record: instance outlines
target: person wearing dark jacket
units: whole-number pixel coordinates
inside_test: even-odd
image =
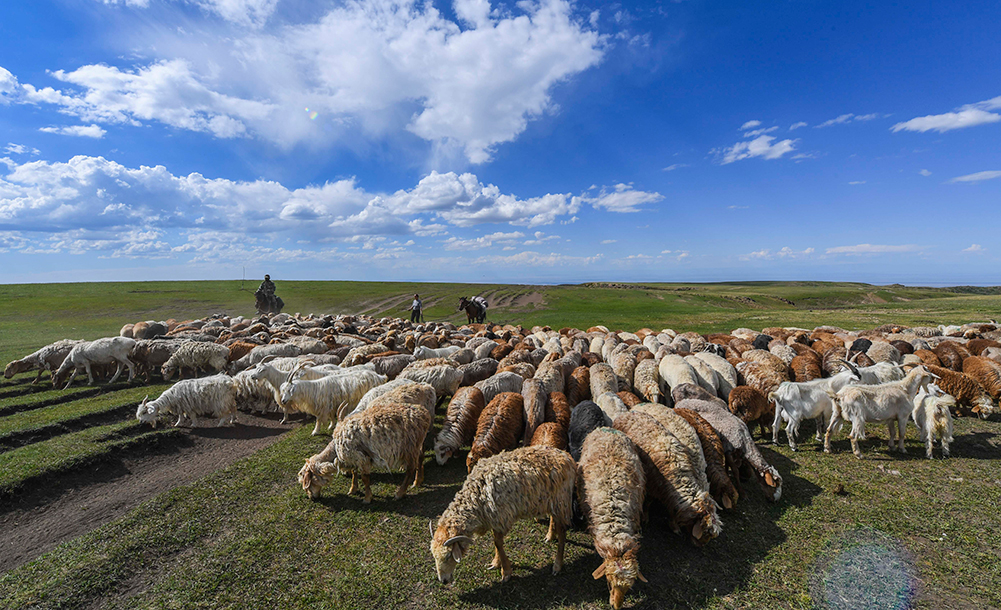
[[[266,274],[263,281],[258,288],[258,292],[262,293],[266,299],[267,305],[269,311],[275,311],[277,308],[277,301],[275,295],[276,288],[274,283],[270,280],[270,276]]]
[[[420,322],[422,315],[422,302],[420,299],[418,294],[415,294],[413,302],[411,306],[411,322]]]

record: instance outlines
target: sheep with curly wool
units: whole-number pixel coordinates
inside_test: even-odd
[[[576,465],[566,452],[542,445],[509,451],[481,460],[470,472],[460,490],[432,529],[431,551],[439,581],[445,585],[453,580],[455,567],[469,549],[474,537],[489,532],[493,534],[495,553],[490,569],[500,569],[502,582],[511,579],[513,568],[504,550],[503,539],[517,520],[550,517],[549,535],[556,537],[558,544],[553,569],[554,575],[562,569],[566,529],[571,519],[571,503],[576,477]]]
[[[757,389],[746,385],[736,386],[730,394],[728,404],[729,410],[747,424],[750,430],[757,423],[762,434],[766,433],[768,427],[772,424],[775,417],[775,405],[763,394]]]
[[[498,361],[491,358],[483,358],[466,364],[460,365],[458,369],[463,375],[460,387],[473,385],[488,378],[497,373],[499,365]]]
[[[658,421],[664,428],[678,439],[685,448],[693,465],[694,473],[701,486],[709,488],[706,471],[707,464],[701,442],[694,428],[671,408],[655,403],[642,403],[631,408],[631,412],[645,413]]]
[[[617,391],[621,390],[632,391],[634,386],[635,371],[637,364],[636,357],[626,351],[613,355],[611,363],[612,368],[619,381]]]
[[[665,507],[671,529],[677,533],[681,533],[697,546],[701,546],[719,535],[722,525],[716,511],[716,504],[709,493],[708,485],[701,482],[705,480],[704,473],[701,479],[695,473],[696,469],[685,446],[653,417],[642,412],[630,412],[619,417],[614,423],[614,428],[624,433],[634,442],[644,467],[647,480],[647,493]]]
[[[658,375],[658,364],[656,360],[652,359],[644,359],[637,363],[634,373],[634,390],[639,396],[647,401],[655,403],[660,403],[662,399],[662,392]]]
[[[624,401],[615,393],[608,391],[594,397],[594,401],[601,409],[609,419],[610,421],[614,422],[616,418],[623,414],[628,412],[628,408]]]
[[[380,374],[385,375],[391,380],[395,380],[403,370],[415,360],[414,356],[407,354],[398,354],[394,355],[378,356],[368,360],[374,370]]]
[[[181,374],[185,370],[192,370],[195,376],[204,371],[212,371],[219,373],[227,370],[229,350],[224,346],[212,343],[189,341],[180,346],[161,367],[161,372],[164,380],[168,380],[176,373]]]
[[[138,407],[136,417],[140,422],[149,423],[154,427],[161,414],[177,415],[176,427],[182,426],[187,419],[190,426],[200,415],[219,419],[217,426],[233,426],[236,416],[236,385],[230,376],[222,373],[208,377],[180,380],[162,393],[156,400],[149,401],[147,396]]]
[[[483,394],[478,388],[466,386],[460,388],[451,399],[448,406],[444,423],[436,438],[434,445],[434,451],[436,460],[439,465],[444,465],[461,447],[472,443],[476,432],[479,418],[485,406]]]
[[[719,505],[731,510],[736,505],[739,494],[727,471],[726,458],[723,445],[718,434],[706,420],[696,412],[681,408],[677,408],[672,411],[683,418],[695,431],[702,448],[703,454],[706,464],[706,476],[709,484],[710,492]]]
[[[313,501],[318,498],[321,490],[338,473],[351,473],[352,481],[348,495],[357,493],[359,478],[364,488],[364,503],[371,503],[373,496],[370,485],[370,473],[374,470],[394,471],[405,470],[404,479],[395,494],[396,499],[404,498],[409,487],[417,487],[423,482],[423,443],[432,422],[425,405],[387,401],[374,404],[363,412],[340,421],[334,430],[330,442],[323,451],[309,458],[298,474],[299,483]]]
[[[260,345],[242,357],[230,363],[229,369],[232,374],[246,369],[257,364],[266,358],[270,356],[278,358],[298,356],[302,354],[302,348],[294,344],[282,343],[277,343],[273,344]]]
[[[429,359],[425,360],[417,360],[409,365],[398,375],[398,379],[409,379],[413,381],[430,384],[435,390],[439,403],[447,396],[454,395],[463,379],[463,374],[447,360],[437,359]]]
[[[566,429],[562,427],[556,422],[542,422],[536,429],[531,438],[524,446],[547,446],[566,451],[568,442]]]
[[[522,394],[513,392],[505,392],[497,395],[484,407],[478,420],[476,432],[467,457],[467,472],[471,471],[479,460],[515,448],[523,435],[524,419]]]
[[[545,411],[548,395],[541,381],[534,379],[526,379],[523,383],[522,389],[524,424],[524,431],[523,444],[527,445],[534,435],[536,428],[545,421]]]
[[[939,377],[935,382],[944,392],[954,397],[960,414],[967,415],[971,413],[977,414],[985,420],[989,415],[998,412],[989,394],[982,385],[969,375],[946,368],[929,365],[925,365],[928,371]]]
[[[72,347],[56,372],[52,377],[54,386],[60,386],[65,379],[64,389],[68,388],[76,375],[82,370],[87,372],[88,380],[88,385],[93,385],[94,381],[92,367],[96,365],[104,365],[117,364],[116,372],[109,382],[114,384],[125,366],[129,372],[128,380],[132,382],[135,372],[135,367],[128,357],[137,342],[133,339],[119,336],[115,336],[77,344]]]
[[[692,368],[695,371],[699,385],[714,395],[718,395],[719,380],[715,370],[704,361],[694,355],[688,355],[683,358]]]
[[[592,574],[594,579],[606,578],[612,608],[621,609],[625,597],[637,579],[647,582],[640,571],[637,555],[640,549],[641,520],[646,492],[646,474],[635,445],[626,435],[615,429],[603,427],[595,430],[585,440],[578,466],[578,501],[587,522],[596,550],[603,562]]]
[[[524,382],[524,378],[516,373],[510,372],[500,372],[482,381],[475,383],[474,387],[480,389],[483,394],[485,403],[488,404],[498,395],[505,392],[520,392]]]
[[[613,369],[609,364],[603,362],[591,366],[589,370],[589,375],[590,393],[592,397],[597,397],[605,393],[617,393],[619,390],[619,385],[618,378]]]
[[[406,379],[397,379],[374,387],[367,391],[354,409],[347,413],[346,417],[359,413],[373,405],[387,400],[402,403],[423,405],[427,410],[433,422],[435,413],[436,395],[434,389],[428,384],[416,382]]]
[[[583,401],[591,399],[590,386],[590,368],[584,364],[575,368],[567,379],[565,394],[569,403],[572,408]]]

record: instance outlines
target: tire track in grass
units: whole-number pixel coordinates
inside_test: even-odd
[[[23,401],[14,402],[0,399],[0,417],[6,416],[24,411],[32,410],[75,401],[83,398],[87,398],[127,388],[131,385],[127,382],[88,388],[77,388],[70,390],[47,390],[44,398],[40,397]]]

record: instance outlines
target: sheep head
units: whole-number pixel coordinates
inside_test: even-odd
[[[177,370],[176,366],[172,363],[168,361],[161,368],[161,373],[165,381],[171,379]]]
[[[439,465],[445,465],[448,459],[450,459],[453,455],[453,450],[450,448],[444,448],[442,442],[436,439],[434,447],[435,459]]]
[[[316,500],[319,496],[322,489],[336,473],[338,469],[335,462],[315,462],[312,458],[308,458],[298,474],[298,481],[311,500]]]
[[[643,582],[648,582],[640,571],[636,554],[638,550],[637,545],[633,544],[624,553],[618,554],[613,551],[609,551],[602,564],[592,573],[592,577],[597,580],[605,576],[610,595],[609,603],[616,610],[622,607],[625,597],[637,579]],[[599,554],[605,555],[601,549],[599,549]]]
[[[8,379],[15,375],[26,371],[30,369],[31,365],[20,360],[16,360],[7,364],[4,373],[4,377]]]
[[[453,580],[455,568],[472,543],[472,538],[464,535],[450,535],[444,525],[440,525],[433,533],[431,544],[431,552],[434,557],[437,577],[442,584],[448,584]]]
[[[146,396],[138,407],[136,415],[137,420],[144,423],[150,423],[154,429],[156,427],[159,411],[156,401],[151,404],[148,401],[148,394]]]
[[[782,488],[782,479],[778,472],[772,466],[763,472],[755,471],[756,476],[768,500],[772,502],[776,502],[781,498]]]

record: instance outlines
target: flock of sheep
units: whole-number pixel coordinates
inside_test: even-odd
[[[619,608],[635,580],[644,580],[637,559],[644,505],[659,504],[671,529],[697,546],[706,544],[722,532],[719,511],[733,509],[745,490],[742,483],[755,480],[769,501],[781,499],[782,477],[757,448],[751,432],[757,426],[777,443],[782,422],[793,451],[802,420],[814,419],[826,452],[843,422],[851,422],[849,437],[857,457],[867,421],[888,423],[891,450],[902,450],[906,421],[914,420],[932,458],[932,441],[938,437],[947,456],[953,416],[994,414],[1001,390],[1001,331],[992,324],[911,328],[889,325],[857,333],[834,327],[743,329],[707,335],[661,331],[614,332],[600,325],[588,329],[411,323],[400,319],[282,314],[252,319],[219,315],[200,320],[127,324],[118,337],[87,341],[59,341],[7,366],[5,377],[30,370],[49,371],[54,385],[68,387],[77,373],[117,375],[183,377],[155,400],[143,399],[136,418],[154,425],[162,416],[176,416],[176,426],[206,415],[232,426],[238,409],[305,413],[316,418],[314,435],[331,434],[327,448],[305,460],[297,479],[312,499],[338,474],[352,475],[351,491],[371,503],[370,472],[405,470],[396,498],[422,483],[425,446],[432,444],[437,464],[444,464],[466,448],[467,479],[437,523],[430,523],[432,553],[439,581],[448,583],[476,536],[491,533],[496,551],[491,566],[509,580],[513,570],[504,550],[504,536],[518,519],[549,518],[547,539],[558,542],[553,573],[562,568],[566,528],[585,522],[602,561],[592,576],[607,579],[612,607]],[[436,408],[451,396],[440,431],[431,438]]]

